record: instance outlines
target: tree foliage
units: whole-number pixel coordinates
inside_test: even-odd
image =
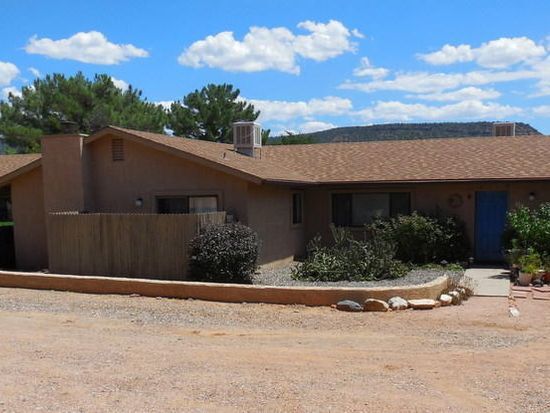
[[[168,127],[173,130],[175,135],[210,141],[232,143],[232,123],[236,121],[253,121],[257,119],[260,111],[256,111],[253,105],[239,98],[240,93],[239,89],[233,89],[233,85],[225,84],[218,85],[210,84],[200,89],[188,94],[180,101],[174,102],[171,106]]]
[[[92,133],[108,125],[113,125],[155,132],[162,132],[167,120],[166,112],[163,107],[146,101],[142,96],[142,92],[130,86],[124,91],[115,86],[110,76],[103,74],[95,75],[93,80],[88,79],[80,72],[73,76],[67,77],[62,74],[47,75],[42,79],[36,79],[32,85],[23,88],[21,97],[10,95],[7,101],[0,101],[0,135],[4,136],[7,144],[19,152],[36,152],[40,150],[39,137],[48,134],[63,133],[63,122],[74,122],[80,133]]]

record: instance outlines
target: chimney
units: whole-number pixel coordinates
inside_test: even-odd
[[[493,123],[493,136],[499,137],[500,136],[516,136],[516,124],[513,122],[497,122]]]
[[[260,124],[252,121],[242,121],[233,123],[233,142],[235,151],[241,154],[252,157],[257,157],[256,155],[261,151],[262,141]]]
[[[44,186],[44,200],[46,212],[80,211],[85,210],[85,176],[86,178],[84,135],[75,134],[43,136],[41,143],[42,149],[42,165]]]

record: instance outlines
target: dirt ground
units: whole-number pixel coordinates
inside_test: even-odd
[[[54,411],[59,412],[175,411],[364,412],[550,412],[550,302],[519,301],[520,318],[509,318],[507,300],[499,298],[472,298],[462,306],[425,311],[411,311],[388,313],[344,313],[328,308],[250,304],[231,304],[121,296],[99,296],[59,292],[0,289],[0,412]]]

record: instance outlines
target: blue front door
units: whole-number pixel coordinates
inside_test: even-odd
[[[507,204],[507,192],[487,191],[476,192],[475,231],[475,258],[479,261],[500,261],[503,259],[501,238],[506,224]]]

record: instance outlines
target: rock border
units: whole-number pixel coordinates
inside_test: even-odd
[[[351,287],[340,287],[268,286],[177,281],[70,275],[4,271],[0,271],[0,287],[51,290],[98,294],[120,294],[124,295],[137,294],[142,296],[174,298],[191,298],[212,301],[240,303],[244,302],[278,304],[296,304],[310,306],[329,306],[346,299],[362,303],[368,298],[386,301],[395,296],[399,296],[407,300],[427,298],[436,300],[449,288],[450,278],[446,275],[424,284],[407,286],[355,288]]]

